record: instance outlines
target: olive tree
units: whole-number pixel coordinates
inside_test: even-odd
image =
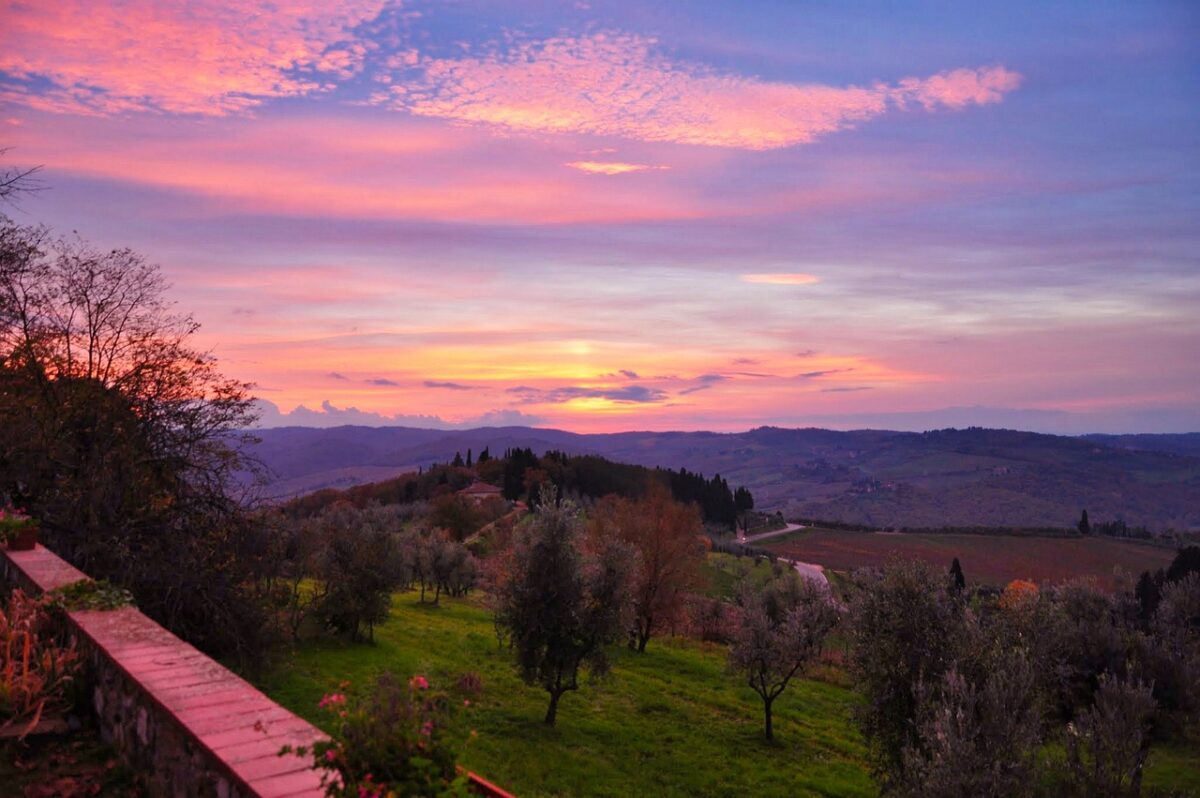
[[[906,749],[918,744],[917,729],[920,683],[941,680],[958,658],[967,629],[964,600],[953,592],[948,574],[919,561],[900,561],[879,570],[863,570],[856,573],[849,608],[850,671],[864,700],[855,713],[858,724],[869,744],[874,760],[874,771],[886,788],[904,779]]]
[[[604,648],[622,637],[628,628],[629,591],[636,554],[628,545],[614,539],[599,541],[592,547],[584,546],[583,523],[577,510],[569,501],[557,502],[553,490],[543,489],[538,508],[528,523],[516,530],[509,570],[496,585],[496,623],[509,637],[521,676],[527,684],[541,686],[551,696],[544,720],[550,726],[556,722],[558,704],[564,693],[578,689],[580,668],[586,668],[594,677],[606,674],[609,665]]]
[[[748,685],[762,698],[764,711],[764,733],[767,740],[774,740],[772,709],[773,703],[795,677],[819,654],[825,638],[837,621],[837,612],[827,590],[813,582],[789,572],[759,588],[747,582],[742,584],[738,598],[740,615],[729,654],[730,668],[746,677]]]

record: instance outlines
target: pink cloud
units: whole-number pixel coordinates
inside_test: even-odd
[[[120,119],[54,116],[25,112],[25,125],[12,127],[7,142],[28,162],[45,164],[47,169],[180,191],[196,197],[214,209],[341,218],[388,218],[530,223],[610,222],[692,218],[744,211],[736,202],[698,197],[685,186],[666,183],[650,186],[624,181],[605,181],[605,191],[595,191],[595,176],[562,167],[577,148],[524,141],[505,141],[428,120],[403,119],[372,109],[338,117],[260,114],[257,118],[229,117],[182,121],[162,116],[141,119],[135,127]]]
[[[755,274],[741,274],[741,280],[748,283],[778,285],[810,285],[820,282],[820,278],[813,275],[801,273],[759,273]]]
[[[333,80],[349,78],[360,70],[368,48],[350,33],[355,26],[378,16],[386,0],[289,0],[239,3],[177,0],[130,0],[120,3],[74,0],[34,3],[0,0],[0,70],[16,81],[43,79],[53,85],[48,91],[32,93],[16,82],[4,87],[3,98],[48,111],[106,114],[150,110],[218,116],[252,107],[269,98],[293,96],[326,90]]]
[[[587,36],[520,42],[505,50],[495,49],[478,56],[424,59],[393,84],[386,104],[417,114],[491,126],[512,131],[611,135],[651,142],[666,142],[759,150],[801,145],[875,117],[894,107],[957,108],[998,101],[1019,84],[1020,76],[1000,66],[953,70],[924,78],[906,77],[894,85],[879,83],[865,87],[783,83],[723,73],[706,66],[671,59],[655,51],[656,40],[632,34],[599,33]]]

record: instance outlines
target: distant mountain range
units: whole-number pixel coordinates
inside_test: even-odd
[[[721,474],[730,484],[750,487],[760,509],[781,510],[790,517],[814,517],[883,526],[1071,526],[1085,507],[1093,521],[1121,520],[1153,529],[1200,530],[1200,434],[1059,436],[1017,431],[973,428],[919,433],[870,430],[842,431],[764,427],[741,433],[681,432],[633,432],[591,435],[528,427],[488,427],[464,430],[345,426],[325,429],[282,427],[255,431],[262,441],[251,449],[272,476],[264,493],[277,499],[327,487],[347,487],[390,477],[488,447],[494,456],[511,447],[529,447],[540,453],[553,448],[573,454],[598,454],[616,461]]]

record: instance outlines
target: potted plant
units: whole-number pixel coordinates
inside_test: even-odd
[[[18,511],[10,509],[0,509],[0,542],[4,543],[10,551],[22,551],[35,549],[38,539],[38,526],[36,521]]]

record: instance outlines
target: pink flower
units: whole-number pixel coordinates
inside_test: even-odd
[[[331,762],[337,759],[337,755],[336,750],[330,749],[325,752],[325,757],[326,761]]]
[[[324,708],[331,705],[340,705],[345,703],[346,697],[343,693],[326,694],[321,700],[318,705],[319,708]]]
[[[471,703],[469,699],[464,699],[463,704],[464,707],[468,707],[472,704]]]
[[[410,686],[419,689],[424,690],[429,688],[429,684],[426,678],[420,675],[415,675],[410,681]]]
[[[424,736],[431,736],[433,729],[433,725],[431,721],[425,721],[421,728],[421,734]]]

